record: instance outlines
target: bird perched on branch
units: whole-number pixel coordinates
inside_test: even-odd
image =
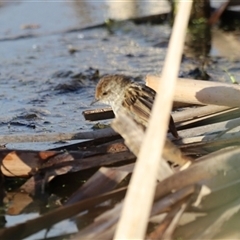
[[[107,75],[101,78],[97,85],[95,95],[96,102],[100,102],[111,106],[116,117],[122,108],[130,114],[137,124],[141,125],[144,129],[144,131],[147,126],[156,94],[156,92],[152,89],[143,84],[136,83],[131,80],[131,78],[124,75],[114,75]],[[172,117],[170,114],[169,130],[174,137],[178,138],[178,134]]]

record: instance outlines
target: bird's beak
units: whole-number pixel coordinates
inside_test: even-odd
[[[91,106],[95,104],[97,102],[98,102],[100,101],[96,99],[92,101],[90,105]]]

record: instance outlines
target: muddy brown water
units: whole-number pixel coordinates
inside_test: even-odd
[[[124,19],[169,11],[168,3],[146,2],[130,2],[120,3],[83,1],[63,2],[0,2],[0,127],[1,135],[16,134],[36,134],[46,132],[76,132],[82,130],[90,130],[95,123],[86,122],[81,114],[83,110],[94,108],[89,105],[94,97],[94,91],[97,81],[95,76],[98,70],[100,75],[111,73],[120,73],[143,79],[146,74],[160,74],[164,59],[171,30],[167,24],[154,26],[149,24],[136,25],[131,22],[118,23],[111,25],[111,33],[108,29],[99,27],[88,30],[66,33],[68,29],[97,25],[102,23],[108,18]],[[239,77],[239,58],[230,59],[221,56],[221,48],[212,48],[210,64],[205,68],[211,79],[228,82],[230,81],[228,76],[223,70],[227,70],[237,78]],[[185,77],[193,77],[197,64],[197,60],[184,58],[179,75]],[[46,149],[60,146],[63,144],[47,143],[26,143],[24,144],[7,144],[9,148]],[[23,221],[32,216],[25,214],[18,216],[7,216],[8,226]],[[73,224],[57,227],[57,234],[61,233],[62,229],[76,230]],[[35,29],[21,29],[21,26],[25,27],[32,25],[39,27]],[[69,49],[74,49],[75,53],[70,53]]]

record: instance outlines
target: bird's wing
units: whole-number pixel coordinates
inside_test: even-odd
[[[153,104],[155,99],[156,93],[154,90],[142,84],[138,84],[138,85],[133,84],[126,90],[123,102],[123,106],[130,109],[130,111],[133,117],[136,122],[141,124],[145,127],[147,127],[148,122]],[[169,129],[170,131],[174,137],[178,138],[178,134],[175,125],[174,121],[171,115],[170,114]]]
[[[131,84],[133,85],[129,86],[125,94],[123,102],[123,106],[129,109],[132,115],[136,122],[142,124],[146,127],[149,119],[152,106],[154,101],[155,95],[155,91],[144,85],[137,84],[139,85]]]

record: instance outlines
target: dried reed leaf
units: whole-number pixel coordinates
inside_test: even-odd
[[[223,149],[213,153],[207,155],[198,159],[198,162],[194,163],[187,169],[176,173],[172,176],[164,180],[157,185],[155,199],[158,199],[164,196],[173,190],[177,190],[182,188],[188,185],[199,183],[204,180],[205,182],[210,179],[215,177],[219,174],[226,175],[230,171],[239,169],[240,165],[239,160],[238,162],[240,151],[240,147],[231,147],[229,148]]]
[[[119,218],[120,212],[122,208],[122,203],[118,203],[120,204],[116,204],[114,208],[102,214],[93,221],[95,222],[91,224],[82,230],[72,238],[75,239],[91,239],[96,240],[94,239],[99,239],[99,235],[104,235],[110,229],[108,228],[112,228],[111,233],[113,234],[116,227],[116,224]],[[111,240],[112,238],[114,236],[111,236]]]
[[[134,165],[135,164],[129,164],[131,165],[126,165],[121,167],[111,168],[101,167],[92,177],[87,180],[87,182],[82,185],[69,199],[65,205],[69,205],[87,198],[94,197],[101,194],[105,193],[114,189],[128,174],[132,172]]]
[[[122,112],[122,113],[118,115],[118,117],[114,119],[112,123],[112,127],[124,138],[126,144],[133,153],[137,156],[138,156],[142,142],[144,138],[144,133],[142,129],[138,126],[126,112]],[[166,138],[163,153],[163,157],[167,160],[182,166],[192,159],[185,156],[184,155],[173,143],[167,139]]]
[[[114,239],[123,238],[143,238],[144,236],[148,221],[148,217],[151,210],[151,207],[154,196],[154,189],[159,163],[162,159],[161,158],[169,122],[169,115],[172,105],[174,92],[175,80],[178,74],[184,42],[185,34],[190,14],[192,4],[192,0],[187,2],[184,1],[179,3],[179,9],[174,24],[169,44],[169,48],[163,70],[163,78],[164,80],[159,87],[159,93],[157,96],[152,109],[152,113],[146,133],[135,167],[128,192],[125,199],[120,221],[119,221]],[[142,177],[147,170],[149,177],[144,180]],[[145,161],[148,157],[152,161]],[[139,191],[139,184],[141,187],[141,191]],[[161,128],[159,128],[159,123],[161,123]],[[161,110],[161,114],[159,114],[159,110]]]
[[[163,234],[162,238],[167,240],[171,240],[172,238],[173,233],[176,228],[179,221],[183,213],[186,209],[190,201],[186,201],[188,202],[180,203],[178,204],[181,206],[176,206],[171,210],[169,214],[172,219],[172,220],[168,226],[166,230]]]
[[[122,188],[96,197],[84,200],[78,203],[73,204],[69,206],[64,206],[43,215],[35,219],[29,220],[23,223],[18,224],[14,226],[9,227],[0,229],[0,239],[8,240],[15,239],[17,235],[19,239],[25,238],[43,229],[49,228],[56,223],[69,218],[79,213],[80,212],[95,206],[95,205],[105,201],[111,198],[124,194],[127,188]]]
[[[176,101],[186,103],[208,105],[214,105],[232,107],[238,107],[240,104],[240,86],[233,84],[197,80],[193,79],[187,79],[179,78],[176,85],[174,99]],[[146,85],[152,88],[158,92],[158,86],[163,80],[159,77],[149,75],[146,79]]]
[[[181,111],[177,111],[172,113],[173,118],[175,122],[175,123],[184,122],[184,123],[188,121],[186,120],[198,119],[204,117],[208,117],[213,115],[220,114],[231,111],[235,110],[237,108],[231,108],[222,106],[208,105],[207,106],[193,107],[185,109]]]
[[[113,233],[116,227],[116,225],[118,218],[119,218],[122,207],[122,203],[119,204],[115,205],[116,206],[112,209],[107,211],[94,220],[94,222],[82,230],[75,236],[72,238],[75,239],[83,238],[90,239],[95,239],[99,237],[97,236],[103,236],[107,235],[113,237]],[[158,201],[159,202],[154,203],[152,211],[150,215],[150,216],[154,216],[160,212],[164,211],[169,207],[177,203],[188,196],[189,196],[194,192],[195,188],[194,186],[189,186],[185,188],[178,191],[174,193],[172,193]],[[108,232],[109,228],[111,228],[111,232]],[[109,234],[111,233],[112,235]]]
[[[56,151],[39,151],[17,150],[0,150],[0,158],[2,161],[1,169],[4,175],[9,176],[14,176],[29,177],[37,172],[46,173],[50,176],[54,176],[64,174],[68,172],[74,172],[82,170],[111,164],[123,161],[130,161],[135,159],[135,156],[130,152],[121,146],[121,148],[119,148],[120,152],[110,153],[89,157],[84,156],[95,154],[99,152],[97,151],[93,153],[73,151],[68,152]],[[112,149],[105,150],[105,151],[114,152]]]
[[[194,239],[214,239],[214,238],[220,231],[224,231],[223,225],[229,221],[233,216],[239,212],[240,208],[240,201],[238,197],[237,199],[214,210],[208,213],[201,217],[196,218],[195,220],[182,226],[177,228],[174,234],[173,238]],[[238,230],[238,225],[237,228]]]

